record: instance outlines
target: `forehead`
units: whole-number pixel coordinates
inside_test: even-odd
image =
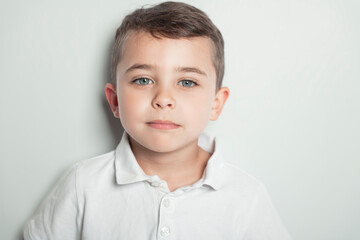
[[[215,68],[213,63],[214,51],[214,47],[212,41],[206,37],[196,37],[175,39],[162,37],[161,38],[157,38],[146,32],[133,32],[128,35],[123,45],[121,59],[118,65],[118,69],[134,64],[147,64],[162,68],[190,67],[194,67],[201,68],[208,72],[210,75],[215,74]]]

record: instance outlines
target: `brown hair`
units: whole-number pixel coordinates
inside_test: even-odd
[[[122,57],[122,47],[129,33],[133,31],[142,31],[150,33],[153,37],[158,38],[164,37],[173,39],[197,37],[208,37],[212,42],[214,46],[213,62],[216,72],[216,89],[221,88],[224,71],[224,40],[219,30],[204,12],[190,5],[179,2],[164,2],[149,8],[140,8],[125,17],[122,23],[116,32],[114,45],[113,45],[111,57],[111,79],[114,84],[116,83],[116,68]]]

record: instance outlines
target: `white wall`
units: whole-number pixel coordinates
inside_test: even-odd
[[[351,240],[360,239],[360,126],[360,97],[358,93],[360,88],[360,1],[340,0],[287,1],[283,0],[205,1],[193,1],[194,5],[206,11],[222,31],[226,44],[226,71],[224,83],[231,88],[231,95],[220,120],[209,126],[209,131],[217,133],[226,145],[227,156],[235,163],[262,180],[267,186],[279,212],[294,239],[303,240]],[[103,95],[103,87],[108,78],[110,44],[115,30],[125,13],[150,1],[69,1],[21,0],[17,1],[1,1],[0,14],[0,114],[0,239],[20,239],[21,228],[62,173],[77,161],[110,151],[117,143],[121,129],[119,123],[112,118]]]

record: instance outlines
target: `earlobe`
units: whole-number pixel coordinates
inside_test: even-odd
[[[216,94],[215,97],[212,109],[211,111],[210,120],[213,121],[217,120],[220,115],[223,108],[227,99],[228,99],[229,95],[230,92],[228,87],[223,87],[219,89]]]
[[[119,118],[119,113],[118,104],[117,93],[115,88],[112,83],[107,83],[105,87],[105,92],[106,98],[114,115],[114,117]]]

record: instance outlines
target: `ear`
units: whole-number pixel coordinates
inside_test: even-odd
[[[217,120],[220,115],[221,112],[227,99],[228,99],[230,91],[229,92],[229,88],[225,87],[221,87],[217,92],[214,99],[213,106],[211,110],[210,120],[213,121]]]
[[[117,93],[115,88],[112,83],[107,83],[105,87],[105,92],[106,98],[109,104],[115,118],[119,118],[119,113],[118,104]]]

